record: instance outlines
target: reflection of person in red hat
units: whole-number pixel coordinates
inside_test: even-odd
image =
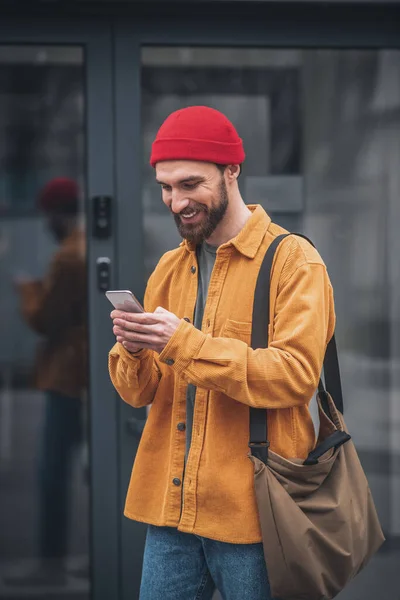
[[[315,433],[308,405],[319,380],[327,342],[333,334],[335,318],[332,289],[325,266],[317,251],[302,237],[287,235],[276,253],[271,279],[271,343],[269,348],[251,348],[253,308],[256,282],[265,253],[277,236],[288,233],[272,221],[260,205],[246,205],[237,182],[245,155],[242,142],[232,123],[222,113],[209,107],[197,106],[181,109],[169,115],[156,134],[150,161],[161,189],[162,201],[172,214],[184,239],[180,246],[162,256],[145,289],[144,313],[111,312],[116,343],[109,353],[110,377],[121,397],[133,407],[152,405],[135,459],[125,506],[126,517],[149,524],[144,555],[140,600],[174,600],[199,597],[210,600],[216,585],[224,598],[246,600],[272,600],[270,591],[254,488],[254,467],[249,458],[249,407],[268,409],[268,433],[272,451],[284,457],[305,458],[315,445]],[[258,440],[265,440],[265,427]]]
[[[50,180],[43,188],[39,194],[38,199],[39,208],[46,214],[50,229],[58,241],[62,241],[68,234],[68,230],[74,230],[76,227],[76,220],[79,210],[79,188],[76,182],[72,179],[60,177]]]
[[[67,552],[67,539],[70,485],[70,473],[74,449],[82,438],[82,395],[87,385],[87,361],[86,316],[87,311],[85,237],[79,226],[79,188],[75,181],[65,178],[57,178],[48,182],[39,194],[38,203],[46,218],[50,231],[60,245],[52,259],[47,275],[41,280],[18,281],[16,286],[20,294],[22,314],[30,327],[42,337],[37,354],[35,377],[36,387],[44,392],[46,400],[40,466],[40,501],[39,528],[41,565],[39,569],[26,577],[25,583],[52,584],[62,582],[64,578],[63,562]]]

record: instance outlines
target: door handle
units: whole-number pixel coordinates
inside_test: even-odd
[[[92,198],[93,221],[93,227],[92,231],[94,237],[102,239],[110,238],[112,231],[112,198],[109,196],[96,196]]]
[[[110,258],[106,257],[98,257],[96,261],[97,281],[97,286],[100,291],[106,291],[110,289],[111,275],[111,262]]]

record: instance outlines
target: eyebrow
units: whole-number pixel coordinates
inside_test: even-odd
[[[205,181],[205,177],[198,175],[200,176],[192,175],[194,176],[190,176],[178,181],[178,184],[181,184],[193,182],[195,181],[200,182]],[[156,182],[161,185],[169,185],[164,182],[157,179],[156,178]]]

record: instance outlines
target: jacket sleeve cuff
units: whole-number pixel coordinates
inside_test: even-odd
[[[182,319],[180,324],[159,356],[159,360],[174,369],[178,374],[185,370],[189,364],[197,354],[204,342],[207,336],[191,324]]]
[[[142,349],[134,353],[129,352],[121,343],[117,342],[114,346],[110,351],[110,356],[118,356],[123,359],[126,359],[127,361],[139,364],[139,360],[144,359],[151,351],[147,349]]]

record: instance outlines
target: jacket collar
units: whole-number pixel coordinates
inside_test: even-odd
[[[233,245],[240,253],[249,258],[254,258],[259,248],[271,222],[270,218],[261,205],[247,205],[247,207],[252,213],[242,229],[236,237],[221,245],[220,248],[224,248]],[[183,239],[180,245],[184,247],[189,251],[195,251],[195,244]]]

